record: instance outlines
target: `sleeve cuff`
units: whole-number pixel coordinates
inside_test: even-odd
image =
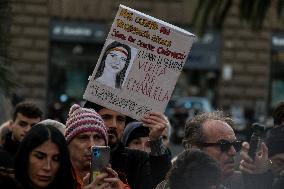
[[[167,152],[167,147],[163,144],[162,139],[161,137],[160,139],[152,141],[150,139],[149,145],[150,143],[150,148],[151,150],[150,155],[154,156],[158,156],[165,155]]]

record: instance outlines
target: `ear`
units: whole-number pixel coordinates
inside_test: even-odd
[[[11,131],[14,127],[15,123],[15,121],[14,120],[10,120],[9,123],[9,127]]]

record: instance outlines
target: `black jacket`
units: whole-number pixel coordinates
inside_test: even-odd
[[[4,143],[2,147],[0,149],[0,167],[13,168],[14,160],[16,153],[20,144],[20,142],[12,140],[12,132],[10,132],[6,134],[4,138]]]
[[[274,180],[272,189],[273,188],[274,189],[283,189],[284,187],[284,176],[280,176],[278,178],[277,176]]]
[[[229,189],[271,189],[272,185],[273,177],[272,173],[269,171],[262,174],[248,174],[242,173],[238,171],[235,171],[233,175],[224,180],[224,181],[222,184]]]
[[[157,184],[163,180],[167,172],[171,168],[170,154],[168,153],[164,155],[160,156],[153,156],[141,151],[129,149],[124,147],[122,143],[111,153],[111,164],[113,169],[118,172],[120,179],[124,182],[127,180],[131,188],[132,189],[154,189]]]

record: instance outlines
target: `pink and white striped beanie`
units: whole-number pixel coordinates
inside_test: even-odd
[[[108,143],[107,131],[102,118],[101,117],[95,110],[81,107],[77,104],[74,104],[70,109],[66,123],[65,136],[67,143],[69,144],[72,139],[79,134],[83,133],[84,132],[90,132],[94,131],[102,135],[107,145]]]

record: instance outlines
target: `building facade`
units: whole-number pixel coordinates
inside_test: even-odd
[[[197,4],[196,0],[80,0],[16,0],[11,2],[11,40],[8,50],[12,65],[16,72],[20,86],[16,91],[17,95],[34,101],[40,105],[49,117],[56,117],[57,111],[66,110],[70,102],[80,102],[89,76],[92,72],[120,3],[165,21],[189,30],[194,10]],[[199,37],[199,42],[194,46],[174,92],[173,98],[184,96],[206,96],[217,109],[230,110],[235,107],[240,107],[241,111],[250,112],[264,116],[276,102],[284,97],[284,93],[280,94],[284,89],[284,77],[281,73],[283,66],[284,30],[283,23],[278,22],[272,7],[269,12],[262,31],[252,31],[249,25],[240,21],[238,7],[239,0],[235,0],[226,19],[222,30],[216,30],[208,29],[203,37]],[[66,112],[57,119],[63,119]]]

